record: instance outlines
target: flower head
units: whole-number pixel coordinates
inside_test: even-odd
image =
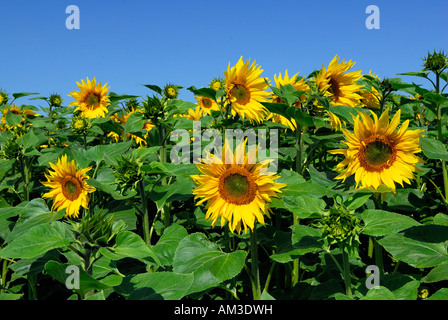
[[[320,92],[324,92],[324,96],[328,97],[333,105],[344,105],[353,107],[359,104],[360,97],[358,93],[362,87],[355,82],[361,78],[361,71],[352,71],[348,72],[356,62],[342,60],[340,63],[337,54],[332,60],[327,69],[324,64],[322,69],[317,75],[315,80]]]
[[[389,118],[388,109],[385,110],[379,119],[372,111],[373,119],[365,112],[361,112],[355,119],[354,134],[345,129],[342,130],[347,140],[345,143],[348,148],[342,149],[330,150],[329,152],[333,154],[340,154],[344,155],[345,159],[337,165],[336,170],[343,171],[335,178],[344,180],[354,174],[357,188],[360,183],[364,187],[378,189],[379,186],[383,184],[395,191],[395,182],[403,186],[403,182],[410,184],[410,180],[415,178],[413,173],[419,170],[415,164],[424,161],[414,154],[421,151],[419,137],[423,130],[408,130],[409,120],[404,121],[399,130],[397,130],[400,120],[401,110],[397,112],[389,123]]]
[[[246,233],[248,227],[253,230],[256,220],[264,225],[264,214],[269,215],[268,203],[271,202],[271,197],[278,197],[277,193],[280,193],[285,184],[274,182],[280,176],[275,176],[274,173],[262,174],[261,170],[269,165],[269,160],[253,164],[249,160],[255,148],[246,153],[246,143],[240,143],[233,154],[227,140],[221,157],[209,154],[202,164],[196,165],[203,174],[190,176],[199,186],[192,191],[196,199],[201,199],[196,205],[207,202],[205,208],[207,209],[206,218],[212,220],[213,227],[220,218],[222,226],[227,220],[231,232],[237,231],[239,234],[243,225]]]
[[[106,83],[103,87],[99,81],[97,85],[95,77],[91,82],[87,77],[87,81],[81,80],[81,84],[77,82],[77,84],[81,91],[73,91],[68,95],[72,97],[76,100],[69,104],[69,106],[76,106],[75,112],[80,111],[83,116],[89,119],[93,118],[104,117],[108,111],[107,107],[110,103],[109,98],[107,94],[109,89]]]
[[[90,178],[86,173],[92,168],[90,167],[78,170],[74,160],[70,162],[67,161],[67,155],[64,155],[60,158],[59,158],[56,164],[50,163],[50,167],[54,170],[45,175],[48,181],[42,182],[43,185],[52,189],[43,195],[43,198],[53,198],[52,210],[56,210],[59,211],[65,208],[66,210],[66,216],[78,218],[80,207],[88,209],[89,198],[88,194],[97,190],[93,187],[89,186],[86,181]]]
[[[230,62],[228,68],[224,73],[225,75],[225,90],[227,99],[234,117],[237,113],[243,120],[247,118],[251,122],[259,123],[264,120],[267,110],[261,103],[267,101],[266,97],[270,94],[265,90],[269,87],[264,78],[259,77],[263,71],[254,62],[250,65],[250,59],[244,62],[242,56],[234,67],[230,67]]]

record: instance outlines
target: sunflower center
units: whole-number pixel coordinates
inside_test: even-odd
[[[68,199],[72,201],[77,199],[79,196],[81,192],[81,186],[78,180],[74,177],[66,177],[64,183],[63,181],[62,189],[64,196]]]
[[[252,177],[250,172],[243,168],[238,166],[229,168],[227,172],[222,175],[219,182],[219,190],[222,197],[224,199],[228,202],[233,204],[242,205],[251,203],[255,197],[256,185]]]
[[[394,144],[390,142],[387,138],[381,135],[375,134],[368,138],[364,142],[365,147],[362,148],[358,154],[359,160],[362,167],[368,171],[374,172],[378,172],[384,169],[390,167],[394,163],[396,155],[396,150]]]
[[[385,164],[391,157],[393,153],[393,152],[390,146],[380,141],[376,141],[369,143],[365,148],[364,153],[366,160],[369,164],[376,166],[379,166]]]
[[[330,88],[328,89],[336,99],[339,97],[340,93],[340,88],[339,84],[335,79],[331,78],[330,78],[329,82],[330,84]]]
[[[86,101],[87,105],[93,109],[97,107],[100,101],[100,97],[96,94],[90,94]]]
[[[212,105],[212,103],[210,99],[203,99],[202,104],[203,102],[203,107],[208,108],[210,108]]]
[[[250,100],[250,93],[246,86],[242,84],[234,84],[234,85],[230,91],[231,96],[236,98],[237,103],[242,104],[247,104]]]

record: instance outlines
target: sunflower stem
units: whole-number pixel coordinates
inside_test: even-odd
[[[141,201],[143,220],[142,218],[143,230],[144,240],[146,244],[150,244],[150,240],[149,219],[149,215],[147,205],[147,201],[145,192],[143,179],[138,182],[141,199]]]
[[[348,253],[343,249],[345,248],[341,248],[342,250],[343,263],[344,275],[344,279],[346,290],[346,295],[350,297],[352,297],[351,282],[351,277],[349,260]]]
[[[251,268],[253,279],[252,285],[253,297],[254,300],[259,300],[261,296],[260,285],[259,277],[258,254],[257,236],[256,231],[256,226],[254,226],[254,229],[249,231],[250,232],[251,252]]]

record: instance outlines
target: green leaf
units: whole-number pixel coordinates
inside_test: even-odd
[[[153,273],[145,273],[125,278],[122,284],[115,289],[120,294],[124,296],[129,300],[179,300],[187,295],[188,290],[192,285],[194,278],[193,274],[183,274],[172,272],[157,272]]]
[[[441,225],[448,226],[448,215],[440,213],[439,213],[434,216],[433,223],[436,224]]]
[[[181,240],[187,236],[188,234],[187,230],[182,226],[175,224],[165,229],[161,238],[160,238],[155,246],[152,247],[159,260],[162,266],[170,266],[172,265],[175,252]]]
[[[138,235],[133,232],[129,231],[123,231],[117,234],[116,241],[116,245],[112,248],[101,248],[100,252],[107,257],[113,260],[118,260],[126,258],[133,258],[141,261],[146,263],[155,261],[156,263],[160,265],[160,262],[157,257],[152,248],[144,242],[142,238]]]
[[[23,120],[22,116],[14,114],[13,112],[7,112],[5,117],[6,121],[6,125],[11,127],[19,125],[22,121]]]
[[[33,227],[20,236],[14,239],[5,247],[0,252],[0,257],[13,258],[32,258],[43,254],[52,249],[64,247],[70,245],[70,240],[66,238],[66,234],[62,232],[64,228],[62,222],[57,221],[50,224],[41,224]]]
[[[448,288],[443,288],[437,291],[428,298],[425,300],[448,300]]]
[[[427,137],[420,136],[420,140],[421,146],[423,152],[428,158],[433,159],[439,159],[443,160],[448,161],[448,152],[445,145],[441,141]]]
[[[125,100],[133,98],[138,98],[138,96],[132,95],[123,94],[119,95],[113,92],[110,92],[109,95],[109,99],[111,103],[122,100]]]
[[[412,72],[398,73],[398,75],[404,75],[415,76],[420,77],[427,78],[427,77],[430,72],[428,71],[420,71],[418,72]]]
[[[14,98],[15,99],[16,99],[27,96],[32,95],[40,94],[38,93],[22,92],[21,92],[19,93],[14,93],[12,94]]]
[[[284,204],[284,208],[290,211],[302,219],[313,217],[319,217],[323,212],[326,206],[325,200],[318,198],[313,198],[306,196],[287,196],[285,195],[281,197]],[[283,193],[287,194],[286,192]]]
[[[202,97],[206,97],[211,99],[217,102],[220,97],[224,95],[224,92],[220,90],[215,90],[211,88],[203,88],[197,89],[196,87],[192,86],[188,87],[187,90],[191,91],[195,96]]]
[[[83,296],[88,292],[92,290],[102,290],[114,287],[119,285],[123,278],[117,275],[100,280],[95,279],[84,271],[81,267],[77,267],[79,268],[79,289],[72,289],[75,291],[82,296]],[[65,285],[68,277],[73,273],[67,272],[67,268],[74,265],[66,264],[62,264],[58,262],[54,261],[48,261],[45,266],[45,270],[54,278]]]
[[[126,122],[124,126],[124,133],[125,137],[128,133],[132,133],[143,132],[143,128],[145,124],[148,120],[144,119],[144,114],[139,112],[133,112],[129,117]]]
[[[413,219],[409,217],[404,215],[391,212],[380,210],[369,209],[364,211],[362,215],[363,220],[365,225],[363,229],[363,233],[368,235],[375,236],[384,236],[397,233],[397,232],[419,225],[419,223]]]
[[[161,88],[160,87],[156,85],[152,85],[148,84],[149,85],[142,85],[154,91],[160,95],[162,95],[162,91],[163,92]]]
[[[423,225],[410,228],[402,233],[388,235],[378,241],[385,249],[397,259],[417,268],[422,268],[433,267],[448,262],[448,254],[447,250],[448,238],[448,226],[432,225]]]
[[[194,185],[193,180],[189,177],[182,176],[178,176],[174,182],[168,186],[163,185],[159,185],[155,186],[149,194],[148,197],[156,203],[158,209],[162,208],[166,202],[170,202],[176,200],[180,201],[184,201],[192,197],[192,192]]]
[[[448,280],[448,263],[444,263],[433,268],[426,276],[421,279],[422,282],[429,283]]]
[[[217,244],[208,241],[203,233],[194,233],[184,238],[179,244],[175,253],[173,263],[173,271],[179,273],[193,273],[194,277],[193,283],[188,292],[188,294],[202,291],[215,286],[224,281],[232,278],[238,275],[241,271],[245,263],[247,253],[243,251],[235,251],[231,253],[225,253],[218,249]]]
[[[372,288],[367,292],[367,294],[360,300],[396,300],[395,296],[390,290],[385,287],[381,286],[377,286]]]

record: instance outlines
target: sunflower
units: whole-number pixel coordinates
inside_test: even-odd
[[[338,116],[333,113],[329,111],[326,113],[328,113],[331,124],[331,129],[334,131],[339,131],[346,127],[346,123],[345,121],[340,119]]]
[[[131,133],[127,133],[126,137],[133,139],[139,146],[140,147],[146,146],[147,144],[146,139],[148,134],[151,129],[155,127],[151,122],[152,121],[146,120],[148,121],[144,124],[142,129],[146,130],[145,136],[144,137],[145,139]],[[110,119],[114,120],[115,122],[119,123],[124,126],[125,124],[126,126],[127,121],[131,114],[138,112],[143,113],[140,109],[136,109],[132,108],[122,116],[115,114],[110,117]],[[120,139],[120,135],[117,133],[112,131],[108,133],[108,137],[112,137],[113,141],[118,142]]]
[[[364,89],[359,92],[360,97],[361,95],[361,99],[360,101],[362,106],[371,109],[380,109],[380,103],[381,95],[378,91],[374,86],[371,86],[370,90],[368,90]],[[378,76],[374,74],[372,74],[370,70],[368,76],[378,79],[379,80],[380,80]]]
[[[333,154],[341,154],[345,156],[345,159],[337,165],[336,170],[343,171],[335,178],[344,180],[354,174],[357,188],[360,183],[363,187],[376,189],[383,184],[395,192],[395,183],[399,183],[402,187],[404,182],[410,184],[410,180],[415,178],[413,173],[420,171],[415,164],[424,162],[423,160],[414,154],[421,151],[419,136],[424,131],[420,129],[414,130],[407,130],[409,123],[409,119],[402,123],[400,129],[397,130],[400,120],[401,110],[397,112],[389,123],[389,118],[388,109],[385,110],[378,120],[376,113],[370,111],[373,116],[373,120],[366,112],[360,112],[355,119],[354,134],[345,129],[342,130],[347,140],[346,144],[348,148],[342,149],[330,150],[329,152]]]
[[[207,97],[199,96],[195,96],[195,99],[198,101],[197,104],[204,114],[211,115],[211,111],[219,111],[220,109],[217,103],[212,99]]]
[[[87,77],[87,81],[81,80],[81,84],[77,83],[77,84],[81,91],[73,91],[68,95],[72,97],[76,100],[69,104],[69,106],[77,106],[75,111],[80,111],[83,116],[88,119],[101,117],[105,117],[105,115],[108,111],[107,107],[110,103],[108,94],[109,87],[107,87],[107,82],[103,87],[100,82],[96,83],[95,77],[91,82]]]
[[[352,107],[359,105],[361,97],[357,92],[361,91],[361,86],[355,82],[361,78],[361,71],[356,71],[346,72],[352,68],[355,62],[342,60],[339,64],[339,59],[336,54],[326,69],[324,64],[323,67],[316,77],[315,81],[319,89],[319,91],[324,93],[324,96],[328,97],[333,105],[344,105]]]
[[[253,62],[250,66],[250,59],[244,62],[242,56],[234,67],[231,68],[229,63],[227,71],[224,72],[225,78],[225,90],[228,103],[230,103],[232,115],[235,116],[237,113],[243,120],[246,118],[252,123],[254,122],[259,123],[263,121],[268,110],[260,103],[267,101],[266,97],[270,94],[266,91],[268,85],[264,78],[259,77],[263,71]]]
[[[310,89],[309,85],[306,82],[304,78],[298,79],[298,72],[290,78],[286,69],[285,74],[283,78],[280,72],[278,76],[274,74],[274,79],[276,87],[279,88],[288,84],[292,85],[296,90],[301,91],[309,91]],[[282,124],[289,127],[293,131],[296,129],[297,125],[295,120],[293,119],[290,120],[285,117],[278,114],[273,113],[269,113],[266,120],[272,120],[273,122]],[[271,97],[271,102],[278,103],[282,103],[282,99],[273,93]],[[302,94],[299,101],[293,104],[297,107],[301,107],[301,103],[306,100],[305,94]]]
[[[74,159],[70,162],[67,161],[67,155],[64,155],[60,158],[59,158],[56,164],[50,163],[51,168],[55,171],[49,171],[49,174],[45,174],[47,181],[42,182],[43,185],[52,188],[49,192],[44,194],[42,198],[53,198],[53,202],[52,211],[55,210],[59,211],[65,208],[66,210],[66,216],[78,218],[79,210],[81,206],[87,209],[89,201],[88,192],[89,194],[97,190],[93,187],[88,185],[86,181],[90,177],[84,173],[89,171],[91,167],[77,170]]]
[[[287,184],[273,182],[280,176],[274,176],[274,173],[261,174],[269,164],[270,160],[266,160],[255,164],[249,162],[250,155],[254,155],[255,148],[246,153],[246,142],[238,144],[234,154],[231,149],[227,141],[221,159],[215,155],[207,154],[206,159],[202,159],[203,164],[197,164],[198,169],[204,174],[190,176],[199,185],[193,191],[195,199],[202,198],[197,205],[207,201],[206,208],[206,219],[212,220],[212,225],[215,226],[219,217],[223,226],[227,220],[231,232],[241,232],[242,224],[246,233],[248,226],[252,231],[256,220],[264,225],[264,213],[269,217],[269,210],[268,203],[271,202],[271,197],[278,197],[277,193],[281,193],[281,189]]]

